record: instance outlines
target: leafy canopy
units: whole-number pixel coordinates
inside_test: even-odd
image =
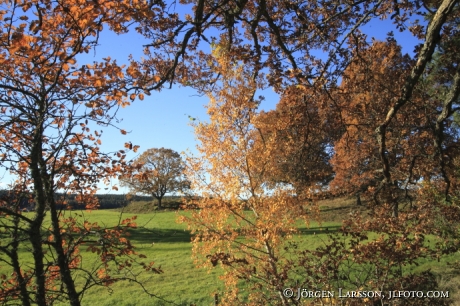
[[[184,174],[185,166],[180,154],[171,149],[161,148],[151,148],[142,153],[139,157],[134,160],[132,166],[137,170],[127,175],[122,176],[121,181],[122,185],[129,187],[131,192],[150,195],[154,197],[158,200],[159,208],[161,208],[161,201],[165,194],[170,193],[183,192],[190,188],[189,182]]]

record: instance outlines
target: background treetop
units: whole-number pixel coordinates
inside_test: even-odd
[[[162,199],[167,194],[173,194],[179,192],[183,192],[190,188],[190,184],[184,174],[185,166],[180,154],[171,149],[161,148],[151,148],[142,153],[139,157],[134,160],[132,165],[134,172],[125,174],[121,178],[121,185],[129,188],[132,193],[150,195],[158,200],[158,208],[162,209]]]

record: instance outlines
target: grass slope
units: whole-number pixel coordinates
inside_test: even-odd
[[[94,288],[87,292],[83,300],[83,305],[98,305],[102,306],[156,305],[177,305],[214,305],[214,294],[224,291],[223,285],[219,279],[220,269],[209,271],[202,269],[197,269],[191,257],[192,253],[191,236],[186,229],[186,225],[176,223],[177,215],[187,213],[182,211],[156,211],[154,207],[155,202],[141,201],[132,203],[122,211],[118,210],[101,210],[89,212],[65,212],[69,214],[84,214],[85,218],[103,225],[112,226],[118,223],[119,219],[137,215],[137,221],[138,228],[132,229],[130,239],[136,247],[137,251],[147,256],[146,262],[153,261],[164,270],[164,274],[142,273],[139,279],[145,286],[146,290],[154,293],[163,299],[151,298],[135,283],[121,282],[115,284],[109,288]],[[293,239],[301,242],[301,247],[315,248],[327,240],[327,235],[338,230],[341,225],[341,220],[348,217],[356,211],[364,212],[365,208],[356,206],[353,199],[335,199],[320,202],[322,223],[312,222],[308,228],[304,225],[299,224],[299,235]],[[446,263],[448,259],[452,260],[459,259],[459,255],[454,255],[439,262],[429,261],[421,262],[419,267],[411,267],[414,272],[425,270],[430,268],[439,275],[446,290],[451,290],[451,295],[455,299],[460,298],[452,289],[459,289],[460,279],[457,274],[452,274]],[[95,254],[85,252],[82,247],[83,264],[88,265],[94,261]],[[31,253],[24,253],[24,257],[31,261]]]
[[[177,305],[189,305],[194,303],[198,305],[208,305],[212,303],[214,291],[222,291],[222,285],[218,279],[218,271],[209,272],[201,269],[196,269],[191,256],[190,233],[185,230],[185,225],[176,223],[177,213],[169,211],[152,213],[137,214],[137,222],[138,228],[131,230],[130,240],[136,247],[137,251],[147,256],[146,262],[154,261],[156,266],[161,266],[164,274],[142,273],[139,279],[145,286],[147,290],[163,299],[149,298],[137,284],[126,282],[119,282],[107,289],[97,288],[88,292],[85,296],[83,305],[96,305],[105,306],[118,305],[122,306],[135,305],[168,305],[172,302]],[[94,211],[86,215],[91,221],[103,223],[109,226],[117,223],[120,217],[120,211],[104,210],[102,211]],[[129,213],[123,213],[122,218],[131,217],[136,214]]]

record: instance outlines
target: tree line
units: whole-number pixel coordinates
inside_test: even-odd
[[[151,201],[154,199],[150,196],[144,196],[138,195],[132,196],[128,196],[124,194],[96,194],[99,209],[109,209],[126,207],[131,201]],[[77,195],[66,195],[58,193],[57,192],[55,200],[65,199],[65,203],[59,204],[57,205],[58,209],[72,209],[70,210],[86,209],[84,203],[78,202],[77,199]],[[28,197],[24,197],[20,200],[18,209],[26,211],[30,211],[35,209],[35,203],[28,200],[30,196]],[[0,198],[4,199],[10,197],[10,191],[6,190],[0,190]],[[14,201],[14,198],[7,201]]]

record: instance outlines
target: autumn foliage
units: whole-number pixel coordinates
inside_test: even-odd
[[[131,166],[133,170],[124,174],[121,178],[121,184],[129,188],[132,194],[143,194],[152,196],[158,200],[158,208],[162,209],[162,200],[166,193],[186,192],[191,187],[184,173],[185,166],[180,154],[171,149],[161,148],[151,148],[142,153],[139,157],[134,160]]]
[[[334,144],[335,155],[330,159],[336,173],[331,185],[334,191],[345,192],[361,192],[370,194],[377,205],[383,202],[394,205],[393,212],[397,216],[397,202],[415,200],[414,190],[422,179],[426,182],[442,177],[446,179],[455,177],[455,173],[451,172],[453,160],[458,154],[456,130],[450,129],[453,117],[443,119],[446,129],[443,135],[443,158],[439,159],[439,152],[436,146],[437,137],[435,126],[439,116],[437,109],[442,103],[443,96],[437,90],[431,91],[430,86],[435,88],[440,85],[425,79],[415,88],[411,98],[411,103],[399,111],[394,120],[387,128],[385,136],[386,158],[392,170],[390,186],[384,186],[381,182],[385,179],[384,170],[378,148],[375,144],[375,122],[384,122],[386,115],[385,110],[391,108],[391,101],[398,99],[398,93],[395,88],[401,87],[410,72],[411,60],[407,55],[403,56],[395,41],[391,40],[387,42],[376,42],[369,48],[361,52],[359,58],[349,66],[343,77],[342,85],[331,93],[334,103],[333,107],[339,115],[345,132]]]
[[[140,257],[126,238],[126,229],[135,226],[134,220],[126,220],[112,228],[104,228],[57,208],[65,204],[65,194],[75,194],[77,200],[89,209],[98,208],[97,200],[94,196],[99,182],[108,182],[122,173],[126,166],[124,151],[115,152],[114,156],[100,151],[102,128],[112,125],[117,109],[129,105],[128,92],[135,82],[123,66],[108,58],[98,63],[78,63],[78,55],[93,49],[104,26],[121,33],[126,30],[125,24],[137,10],[128,5],[117,1],[92,2],[82,1],[0,1],[0,25],[2,29],[0,36],[0,150],[1,166],[16,177],[15,183],[10,186],[10,191],[0,202],[0,247],[2,271],[9,270],[9,274],[1,273],[0,300],[2,304],[21,303],[25,305],[50,305],[57,301],[65,301],[72,305],[79,305],[86,290],[96,285],[107,286],[119,279],[128,278],[136,281],[134,274],[112,277],[111,270],[127,271]],[[98,253],[98,261],[92,268],[81,264],[81,253],[86,250]],[[25,264],[19,250],[25,249],[31,254],[31,265]],[[24,202],[29,207],[33,206],[33,211],[27,214],[23,213]],[[146,269],[151,270],[151,265],[143,264]],[[131,88],[135,96],[139,91]]]
[[[339,80],[323,76],[308,80],[291,76],[298,84],[285,83],[276,110],[260,113],[256,90],[265,84],[264,75],[231,50],[237,45],[228,45],[228,40],[213,45],[214,73],[220,75],[222,84],[214,84],[208,105],[209,123],[200,123],[195,126],[201,157],[189,159],[190,175],[195,174],[193,185],[203,198],[192,218],[184,219],[195,233],[194,246],[198,262],[213,266],[221,264],[225,272],[223,278],[228,287],[222,302],[229,305],[246,302],[251,305],[274,304],[302,304],[300,300],[283,295],[282,288],[329,290],[338,289],[387,291],[394,290],[427,290],[439,286],[435,277],[429,270],[417,275],[408,274],[405,269],[423,259],[435,260],[458,250],[458,194],[452,187],[457,185],[458,133],[453,121],[459,95],[458,70],[447,68],[438,70],[445,48],[431,49],[432,62],[424,64],[428,73],[419,73],[421,58],[417,61],[401,53],[401,48],[390,33],[386,41],[365,42],[365,36],[355,35],[356,43],[347,54],[348,60]],[[296,222],[307,222],[316,216],[314,202],[325,194],[362,195],[367,200],[370,216],[354,214],[344,222],[341,230],[317,249],[300,249],[295,240]],[[443,300],[421,299],[410,303],[421,305],[449,303]],[[379,297],[349,303],[383,303]],[[426,41],[420,52],[427,52],[431,42]],[[241,292],[239,285],[247,289],[247,293]],[[322,303],[336,303],[323,298]]]
[[[82,294],[89,286],[112,283],[108,261],[123,269],[131,264],[116,259],[135,255],[120,226],[109,230],[67,218],[57,210],[56,190],[75,193],[90,209],[98,205],[93,196],[97,182],[128,174],[125,150],[109,155],[100,152],[101,133],[97,126],[113,126],[117,109],[175,82],[209,95],[209,121],[195,124],[200,156],[189,156],[187,174],[200,198],[191,218],[184,218],[194,233],[194,246],[197,262],[210,266],[222,265],[227,286],[223,304],[282,305],[302,303],[283,294],[283,287],[328,289],[342,286],[351,290],[425,290],[427,285],[438,286],[429,270],[414,276],[406,273],[404,267],[418,263],[421,258],[436,259],[458,251],[459,193],[458,103],[460,93],[458,1],[322,1],[229,0],[207,1],[41,1],[1,1],[0,100],[0,164],[19,178],[0,206],[3,239],[0,247],[13,274],[3,277],[0,297],[5,303],[19,298],[24,305],[46,305],[60,299],[68,299],[71,305],[79,305]],[[299,221],[307,223],[317,216],[315,200],[334,195],[362,196],[369,208],[369,215],[351,215],[339,232],[315,250],[300,249],[293,239]],[[131,27],[151,42],[145,45],[144,58],[125,67],[108,58],[99,63],[79,64],[76,55],[93,49],[104,26],[120,34]],[[88,287],[76,288],[74,277],[82,244],[88,236],[102,240],[102,245],[88,248],[100,255],[100,269],[87,272]],[[366,26],[379,20],[418,39],[412,55],[404,54],[392,31],[381,41],[366,36]],[[257,97],[257,90],[270,87],[281,96],[275,111],[259,112],[262,97]],[[21,270],[17,249],[24,244],[32,250],[34,265],[30,271]],[[24,215],[20,209],[21,198],[36,204],[32,217]],[[175,5],[193,7],[189,14],[175,13]],[[434,300],[410,300],[411,304],[439,303]],[[46,212],[51,216],[51,228],[43,227]],[[352,301],[356,303],[383,303],[376,299]],[[65,285],[54,290],[57,279]],[[49,247],[54,261],[43,251]],[[126,150],[138,148],[127,142]],[[243,295],[241,284],[250,292]]]
[[[285,241],[296,232],[296,221],[299,217],[308,220],[309,214],[298,201],[292,188],[282,183],[270,182],[266,180],[266,173],[275,171],[272,160],[272,140],[261,141],[260,131],[254,125],[258,119],[256,110],[259,102],[253,97],[257,86],[243,66],[233,66],[224,54],[218,55],[221,64],[220,71],[223,76],[222,85],[210,98],[210,102],[207,108],[210,119],[210,123],[200,123],[195,126],[198,139],[201,143],[198,149],[203,157],[188,158],[187,176],[191,179],[193,188],[198,191],[203,198],[198,204],[199,211],[193,212],[192,217],[182,219],[188,223],[195,234],[194,249],[198,261],[203,260],[209,265],[214,266],[221,263],[225,269],[224,280],[228,289],[224,296],[225,303],[234,304],[242,303],[238,285],[240,280],[244,280],[250,293],[249,300],[257,304],[269,304],[278,299],[288,301],[281,293],[286,286],[289,267],[288,262],[280,253]]]

